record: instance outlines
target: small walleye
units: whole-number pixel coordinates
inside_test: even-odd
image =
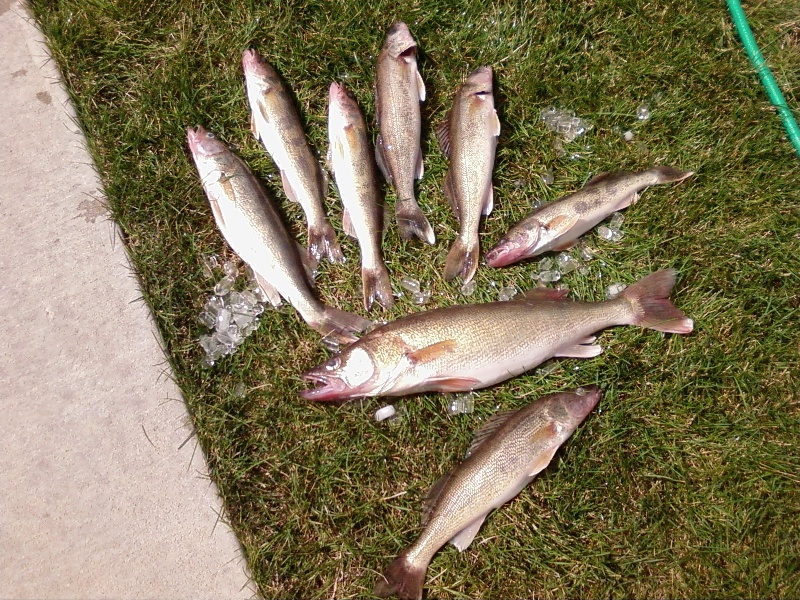
[[[451,163],[444,182],[444,192],[460,225],[460,231],[447,256],[444,273],[445,280],[451,280],[460,276],[463,283],[470,282],[478,266],[479,252],[479,239],[478,234],[481,217],[489,215],[493,208],[492,174],[498,137],[500,133],[500,123],[494,107],[492,87],[492,68],[484,66],[473,71],[455,95],[453,106],[446,119],[437,132],[441,148]]]
[[[343,224],[346,233],[358,240],[361,249],[363,297],[365,309],[369,310],[376,299],[386,310],[395,305],[388,272],[382,259],[381,248],[383,217],[382,204],[365,121],[355,99],[344,86],[334,82],[329,88],[329,117],[328,124],[330,151],[330,166],[333,171],[344,208]]]
[[[614,299],[601,302],[566,301],[566,291],[537,287],[511,301],[452,306],[411,314],[376,328],[326,362],[308,371],[303,377],[315,387],[300,392],[303,398],[313,400],[337,400],[368,396],[399,396],[430,391],[453,392],[483,388],[508,379],[533,368],[552,357],[592,358],[603,352],[593,334],[608,327],[620,325],[635,325],[664,332],[684,334],[692,331],[694,323],[667,299],[676,280],[675,269],[665,269],[651,274],[630,286]]]
[[[243,161],[235,155],[211,132],[202,127],[187,129],[187,141],[218,227],[231,248],[253,269],[259,283],[273,304],[278,306],[281,297],[285,298],[311,327],[323,335],[347,344],[357,339],[354,334],[363,330],[371,324],[368,320],[325,305],[314,296],[309,276],[303,266],[297,244],[290,236],[264,189]]]
[[[289,199],[300,204],[308,221],[308,251],[314,267],[324,255],[333,263],[343,262],[344,258],[334,231],[327,219],[323,206],[327,183],[319,162],[314,156],[308,143],[290,93],[288,89],[272,66],[254,49],[244,51],[242,60],[248,99],[251,111],[251,128],[256,138],[260,140],[280,171],[284,191]]]
[[[486,254],[486,264],[491,267],[501,267],[552,250],[564,250],[574,245],[579,237],[591,229],[612,213],[623,209],[638,201],[639,192],[652,185],[683,181],[695,173],[688,171],[683,171],[667,166],[659,166],[640,172],[623,171],[604,173],[593,178],[581,190],[539,207],[511,228],[495,246]]]
[[[435,233],[417,203],[414,190],[414,181],[422,178],[424,171],[420,142],[421,128],[420,102],[424,101],[426,96],[425,86],[417,68],[417,44],[405,23],[396,22],[389,29],[377,62],[375,91],[376,97],[376,114],[379,130],[376,146],[376,160],[387,181],[393,186],[396,194],[395,214],[398,227],[403,240],[417,238],[429,244],[435,244]]]
[[[460,552],[470,545],[488,514],[518,495],[551,461],[557,450],[572,434],[599,402],[602,393],[596,385],[573,391],[547,395],[518,410],[499,413],[491,418],[478,430],[464,461],[442,477],[432,488],[428,496],[423,517],[423,530],[417,541],[403,551],[389,566],[375,588],[374,594],[384,597],[394,594],[405,600],[421,600],[427,568],[434,554],[449,541]]]

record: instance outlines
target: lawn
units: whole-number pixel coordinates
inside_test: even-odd
[[[383,567],[418,535],[421,504],[430,485],[464,455],[476,427],[497,410],[521,407],[542,394],[596,382],[605,392],[600,404],[539,477],[514,500],[490,516],[471,547],[460,554],[448,546],[433,558],[425,585],[430,597],[560,598],[591,597],[695,598],[800,596],[800,281],[800,163],[745,56],[723,4],[701,0],[601,0],[534,2],[376,1],[169,2],[34,0],[31,6],[67,82],[108,197],[156,320],[231,522],[245,549],[248,566],[264,598],[368,597]],[[680,275],[672,300],[696,322],[693,334],[681,337],[627,326],[600,334],[605,353],[588,360],[562,359],[479,393],[474,413],[450,416],[442,394],[399,399],[400,419],[377,424],[371,416],[386,398],[322,406],[300,400],[301,373],[330,355],[291,307],[265,311],[258,329],[236,353],[204,368],[198,338],[208,330],[196,320],[215,283],[203,273],[203,259],[213,254],[232,257],[214,222],[185,142],[185,127],[203,124],[229,143],[263,181],[301,242],[306,228],[300,208],[287,202],[273,164],[252,134],[240,63],[242,50],[253,46],[267,57],[292,87],[311,145],[325,157],[328,85],[343,80],[356,96],[374,133],[373,69],[386,30],[394,20],[405,20],[421,47],[420,70],[429,94],[423,106],[424,177],[418,186],[420,203],[438,234],[435,247],[401,240],[392,222],[383,243],[393,284],[405,275],[416,277],[433,293],[426,307],[415,306],[406,294],[389,313],[371,312],[370,318],[388,320],[425,308],[496,299],[500,287],[530,288],[536,260],[501,269],[478,267],[476,293],[468,299],[442,277],[443,261],[458,228],[441,190],[447,166],[434,135],[467,72],[483,64],[494,66],[496,103],[502,127],[494,173],[495,209],[481,227],[484,252],[537,201],[558,199],[603,171],[670,165],[697,173],[680,185],[651,187],[625,213],[624,238],[616,244],[587,233],[596,257],[562,279],[576,299],[601,300],[611,283],[629,283],[658,268],[675,267]],[[800,106],[800,8],[795,0],[745,4],[756,37],[791,106]],[[357,245],[341,235],[341,204],[331,183],[327,207],[348,259],[345,265],[322,264],[316,280],[320,296],[333,306],[362,313]],[[548,105],[571,109],[595,127],[560,150],[539,116]],[[637,120],[637,108],[646,103],[652,116]],[[550,186],[541,177],[549,168],[555,177]]]

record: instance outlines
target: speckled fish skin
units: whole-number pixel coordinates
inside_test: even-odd
[[[331,166],[345,211],[345,231],[357,237],[361,250],[363,298],[365,309],[369,310],[376,300],[387,310],[395,305],[389,275],[384,263],[381,251],[382,229],[382,205],[373,158],[364,118],[354,98],[343,85],[333,82],[329,90],[329,117],[328,122]]]
[[[321,365],[307,372],[303,377],[316,387],[301,392],[302,397],[312,400],[337,400],[366,396],[398,396],[429,391],[456,392],[483,388],[508,379],[533,368],[551,357],[591,358],[603,352],[601,346],[594,344],[594,333],[614,325],[635,325],[673,333],[689,333],[693,323],[667,299],[677,277],[674,269],[665,269],[651,274],[630,286],[614,299],[601,302],[582,302],[563,299],[567,292],[545,288],[534,288],[510,301],[446,307],[412,314],[377,328]]]
[[[395,211],[397,223],[402,239],[419,239],[429,244],[435,244],[434,230],[416,202],[414,181],[422,178],[424,171],[420,142],[421,128],[420,102],[425,100],[425,87],[418,70],[416,57],[417,44],[405,23],[396,22],[389,28],[377,62],[375,87],[376,101],[376,113],[379,129],[379,134],[376,143],[376,159],[385,177],[394,188],[396,195]]]
[[[494,107],[492,73],[492,68],[484,66],[473,71],[455,95],[453,106],[446,121],[438,132],[441,147],[451,162],[445,179],[444,190],[459,223],[459,233],[447,256],[444,272],[445,280],[451,280],[459,276],[465,284],[472,279],[478,266],[479,254],[479,229],[481,217],[491,214],[493,206],[492,174],[498,137],[500,133],[500,123]]]
[[[248,99],[251,111],[251,124],[255,137],[260,140],[280,171],[284,190],[290,200],[298,202],[305,213],[308,225],[308,251],[314,266],[324,255],[332,262],[343,262],[344,258],[334,232],[325,215],[324,204],[326,185],[321,167],[310,148],[289,90],[272,66],[252,48],[244,52],[242,60]]]
[[[486,255],[486,264],[491,267],[505,266],[550,250],[562,250],[571,247],[579,237],[594,227],[612,213],[624,209],[637,201],[639,192],[652,185],[683,181],[695,173],[666,166],[659,166],[640,172],[619,171],[601,174],[589,181],[583,189],[537,208],[526,217],[512,227]]]
[[[244,162],[230,151],[226,145],[203,127],[187,129],[187,141],[218,226],[223,236],[237,255],[251,267],[273,303],[277,304],[281,296],[291,303],[309,325],[323,335],[348,344],[358,338],[353,334],[364,329],[371,323],[365,319],[325,305],[315,297],[303,266],[296,242],[292,239],[263,188]]]
[[[461,552],[469,546],[489,513],[518,495],[551,461],[557,450],[572,434],[599,402],[602,393],[596,385],[571,391],[547,395],[520,409],[494,415],[478,432],[465,460],[442,477],[432,488],[427,501],[424,529],[419,538],[392,562],[376,585],[375,594],[384,597],[394,594],[405,600],[421,600],[426,571],[434,554],[449,541]]]

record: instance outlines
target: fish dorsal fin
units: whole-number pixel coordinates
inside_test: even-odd
[[[442,153],[449,159],[451,154],[450,141],[449,120],[450,122],[450,114],[449,110],[445,118],[445,119],[436,130],[436,134]]]
[[[466,458],[473,454],[484,442],[510,419],[514,415],[519,411],[517,410],[502,411],[488,418],[486,422],[476,431],[474,437],[465,457]]]
[[[491,125],[493,125],[494,129],[492,132],[494,136],[499,137],[501,130],[501,126],[499,118],[495,109],[492,112],[492,120]]]
[[[413,365],[430,362],[454,350],[458,345],[456,340],[451,339],[438,342],[418,349],[407,353],[406,357]]]
[[[525,291],[516,298],[520,300],[531,300],[538,301],[542,300],[553,301],[561,301],[565,300],[569,293],[568,289],[561,290],[557,289],[541,287],[535,287]]]
[[[629,171],[612,171],[608,172],[602,172],[590,179],[584,187],[592,186],[598,184],[611,182],[626,177],[632,173]]]
[[[426,88],[421,76],[418,70],[415,70],[418,87],[419,99],[420,102],[424,102],[426,99]]]
[[[454,467],[437,480],[430,489],[424,500],[421,520],[421,524],[423,527],[427,525],[435,509],[442,491],[451,478],[457,468]]]

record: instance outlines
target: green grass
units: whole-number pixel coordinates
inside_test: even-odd
[[[668,3],[603,0],[503,3],[424,0],[415,3],[286,1],[228,3],[35,0],[32,4],[69,86],[114,214],[121,228],[233,526],[244,544],[249,567],[264,597],[362,597],[369,594],[382,567],[418,534],[419,510],[428,486],[462,456],[479,421],[501,408],[515,408],[546,392],[597,382],[606,392],[601,403],[545,472],[514,501],[491,515],[472,547],[462,554],[446,547],[433,559],[425,585],[430,597],[800,597],[800,336],[800,165],[741,48],[721,2],[684,0]],[[242,50],[253,45],[269,58],[293,87],[312,145],[325,154],[327,88],[333,78],[346,81],[373,123],[372,74],[385,29],[395,19],[406,20],[422,48],[420,67],[430,95],[424,106],[426,171],[419,197],[439,237],[436,248],[401,242],[393,225],[384,239],[392,279],[414,274],[435,292],[430,307],[463,302],[456,286],[442,282],[441,266],[456,226],[440,190],[446,166],[432,135],[463,76],[479,64],[493,64],[502,130],[495,169],[495,210],[482,227],[484,251],[538,199],[555,199],[602,171],[666,164],[696,171],[696,177],[679,186],[650,188],[626,213],[625,238],[619,245],[586,236],[599,253],[588,274],[564,277],[576,298],[600,300],[609,282],[630,282],[656,269],[674,265],[681,273],[673,298],[697,324],[692,336],[668,336],[635,328],[618,328],[600,335],[606,352],[591,360],[563,359],[549,375],[532,372],[480,393],[475,414],[448,417],[444,397],[433,394],[400,400],[404,418],[392,426],[371,421],[379,398],[336,407],[300,401],[301,372],[326,357],[318,339],[290,308],[270,312],[238,352],[210,369],[201,369],[197,316],[214,283],[202,275],[202,256],[229,252],[215,226],[185,144],[185,127],[203,123],[232,145],[277,197],[294,232],[303,240],[305,227],[299,207],[287,204],[271,161],[248,131],[248,113],[239,62]],[[800,47],[796,0],[746,5],[755,34],[791,105],[798,107]],[[322,298],[341,308],[359,311],[358,249],[347,241],[348,266],[324,266],[317,280]],[[548,104],[572,108],[596,127],[559,157],[538,113]],[[476,301],[496,298],[490,282],[527,288],[531,264],[499,270],[478,269]],[[339,232],[341,209],[332,188],[328,207]],[[650,100],[653,118],[637,123],[636,106]],[[385,319],[419,310],[403,299]],[[547,188],[538,175],[552,167],[556,183]],[[620,138],[626,128],[637,134],[630,145]],[[248,387],[243,398],[232,392],[240,381]]]

